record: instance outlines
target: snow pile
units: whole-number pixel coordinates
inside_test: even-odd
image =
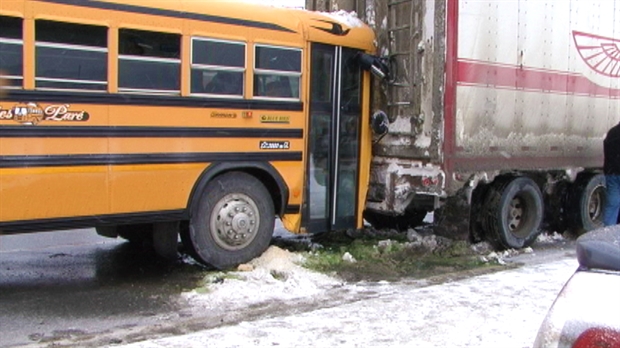
[[[434,235],[430,235],[424,236],[420,235],[417,231],[413,230],[409,230],[407,234],[407,238],[409,241],[408,246],[419,249],[422,249],[431,252],[436,251],[438,248],[447,246],[451,242],[445,238]]]
[[[481,261],[485,262],[489,262],[493,261],[501,265],[506,264],[505,259],[519,255],[524,253],[529,254],[534,252],[531,247],[527,247],[521,250],[509,249],[501,251],[494,251],[485,256],[481,256]]]
[[[355,28],[356,27],[362,27],[366,25],[361,19],[359,19],[356,12],[349,12],[342,10],[334,12],[321,12],[322,14],[327,16],[349,27]]]
[[[228,306],[232,303],[242,303],[246,306],[276,299],[287,300],[310,297],[319,295],[334,287],[343,285],[341,281],[335,278],[308,270],[298,265],[305,260],[301,255],[292,253],[275,246],[272,246],[258,258],[245,265],[241,265],[238,271],[211,275],[205,279],[205,286],[182,294],[184,298],[196,305],[209,308],[216,308],[224,305]]]
[[[540,234],[537,238],[537,242],[540,243],[554,243],[556,242],[565,240],[565,239],[562,235],[557,232],[552,232],[554,233],[548,233],[550,234],[544,233]]]
[[[304,1],[300,0],[236,0],[243,2],[260,4],[273,6],[276,7],[288,7],[302,9],[306,6],[305,5]]]

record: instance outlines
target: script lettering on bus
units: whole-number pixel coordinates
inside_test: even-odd
[[[88,119],[89,115],[84,111],[69,111],[69,103],[64,105],[51,105],[45,108],[44,115],[45,113],[45,120],[56,121],[84,121]]]
[[[25,125],[36,125],[43,121],[70,122],[83,122],[89,120],[90,115],[84,110],[76,111],[70,110],[70,104],[54,104],[43,107],[36,103],[28,103],[18,104],[8,109],[3,108],[0,105],[0,120],[12,120]]]
[[[211,117],[216,118],[236,118],[237,116],[237,114],[233,112],[215,112],[215,111],[211,113]]]
[[[7,109],[2,109],[0,106],[0,120],[11,120],[13,117],[11,110]]]

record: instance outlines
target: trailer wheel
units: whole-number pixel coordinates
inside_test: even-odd
[[[580,235],[586,232],[603,226],[603,210],[605,202],[605,182],[604,175],[600,174],[589,174],[585,175],[580,175],[572,186],[569,192],[569,198],[567,202],[567,219],[569,222],[569,230],[577,235]]]
[[[248,174],[240,172],[231,172],[219,176],[213,179],[205,188],[198,204],[193,211],[190,219],[189,236],[184,236],[183,241],[190,254],[199,261],[219,269],[227,269],[249,261],[263,253],[269,245],[273,233],[275,221],[275,214],[273,201],[266,187],[256,178]]]
[[[395,216],[369,211],[364,211],[364,219],[376,229],[395,229],[401,231],[421,225],[427,214],[426,210],[413,210],[405,212],[405,215]]]
[[[496,247],[501,249],[508,248],[518,249],[531,245],[540,232],[540,228],[543,212],[543,197],[538,185],[531,179],[527,177],[505,177],[497,180],[492,186],[487,195],[485,206],[486,212],[482,220],[486,238]]]

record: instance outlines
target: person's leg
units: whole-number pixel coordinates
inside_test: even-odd
[[[620,208],[620,175],[606,175],[606,201],[604,211],[604,225],[607,226],[616,225],[618,220],[618,216]]]

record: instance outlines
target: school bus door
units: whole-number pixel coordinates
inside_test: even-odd
[[[358,50],[320,44],[313,44],[311,51],[310,120],[308,159],[306,171],[307,182],[303,210],[303,224],[307,232],[314,233],[340,229],[355,228],[357,220],[357,192],[359,184],[359,150],[361,107],[361,69],[357,61]]]

